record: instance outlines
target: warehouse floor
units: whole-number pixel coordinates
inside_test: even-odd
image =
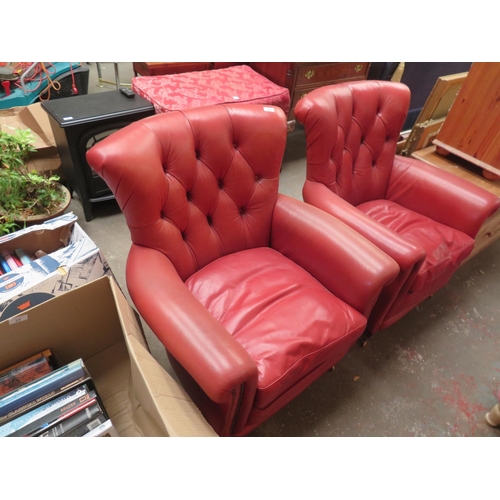
[[[480,436],[489,437],[500,436],[500,428],[492,428],[485,423],[484,416],[500,399],[500,241],[496,241],[478,255],[462,266],[447,286],[431,297],[393,326],[375,335],[364,348],[357,343],[332,372],[328,372],[292,402],[253,432],[251,436]],[[79,223],[104,253],[118,282],[127,296],[124,274],[130,238],[123,216],[114,201],[93,204],[93,221],[86,222],[76,194],[69,208],[79,217]],[[281,176],[281,192],[300,199],[305,173],[305,136],[299,125],[289,136]],[[91,63],[89,93],[116,90],[113,63],[101,63],[103,77],[110,82],[99,85],[95,63]],[[171,368],[162,347],[145,324],[144,327],[149,345],[156,359],[172,374]],[[133,76],[132,63],[120,63],[120,81],[128,84]]]

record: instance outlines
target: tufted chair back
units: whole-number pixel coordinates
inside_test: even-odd
[[[373,81],[363,81],[323,87],[314,91],[314,101],[304,98],[296,105],[295,114],[301,123],[307,122],[311,131],[307,138],[308,151],[307,179],[326,185],[331,191],[355,206],[368,201],[385,198],[400,132],[406,116],[410,100],[410,91],[405,85],[393,82]],[[317,122],[321,122],[321,126],[311,126]]]
[[[112,141],[103,140],[99,146],[88,152],[89,163],[105,178],[126,218],[133,243],[159,250],[171,260],[181,278],[185,280],[200,268],[222,256],[246,249],[269,245],[272,215],[278,194],[279,174],[286,141],[286,123],[279,108],[247,105],[234,106],[221,105],[171,112],[144,119],[114,133]],[[120,158],[121,168],[106,171],[108,165],[116,164],[116,158]],[[208,129],[199,125],[206,122],[208,114],[214,126]],[[254,114],[250,131],[246,118],[248,114]],[[121,154],[124,149],[131,151],[124,162]],[[141,138],[130,147],[133,134]],[[260,121],[260,127],[255,127],[255,120]]]

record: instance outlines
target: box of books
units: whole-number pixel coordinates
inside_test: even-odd
[[[104,276],[44,302],[0,323],[0,436],[67,437],[132,436],[217,436],[183,388],[151,355],[136,311],[132,308],[112,277]]]
[[[104,275],[113,275],[101,251],[78,224],[76,215],[68,213],[42,224],[31,226],[13,233],[0,237],[0,322],[45,301]]]
[[[1,371],[0,376],[0,388],[3,394],[0,398],[0,437],[78,437],[95,436],[96,430],[106,424],[105,430],[112,435],[118,435],[94,386],[93,381],[82,359],[77,360],[60,367],[54,367],[51,351],[48,349]],[[42,366],[47,370],[44,374],[41,370]]]

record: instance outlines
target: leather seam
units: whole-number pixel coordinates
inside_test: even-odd
[[[236,419],[240,408],[243,397],[244,389],[244,383],[240,384],[240,393],[233,416],[230,428],[230,435],[233,435],[234,428],[236,423]],[[235,390],[231,391],[233,400],[233,406],[234,404]]]

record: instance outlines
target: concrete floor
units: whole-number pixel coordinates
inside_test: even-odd
[[[252,437],[267,436],[461,436],[492,437],[500,435],[500,428],[492,428],[485,423],[484,416],[500,399],[500,316],[498,307],[500,292],[500,240],[461,267],[449,284],[390,328],[376,334],[364,348],[356,344],[334,370],[324,375],[297,398],[253,432]],[[125,264],[130,242],[129,233],[119,209],[114,201],[93,204],[93,221],[86,223],[79,200],[75,195],[69,208],[79,217],[79,223],[105,254],[119,284],[126,295]],[[298,127],[289,136],[282,169],[280,191],[299,199],[305,175],[305,137],[302,129]],[[153,355],[172,374],[163,347],[145,324],[145,333]],[[108,83],[98,84],[95,63],[91,63],[89,93],[116,90],[116,85]],[[120,63],[120,81],[128,84],[133,76],[132,63]],[[115,82],[112,63],[101,63],[103,78]]]

